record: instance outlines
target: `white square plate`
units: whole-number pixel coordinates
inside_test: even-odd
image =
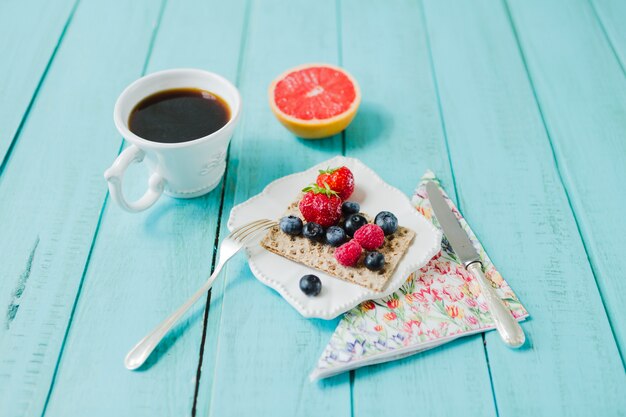
[[[357,159],[338,156],[302,172],[286,176],[272,182],[259,194],[232,209],[228,224],[230,230],[260,218],[274,219],[278,220],[304,187],[314,182],[320,169],[335,167],[346,166],[353,172],[355,179],[355,191],[349,200],[359,202],[362,212],[372,217],[384,210],[392,212],[397,216],[399,224],[416,232],[416,236],[391,277],[384,291],[379,292],[344,281],[272,253],[257,245],[247,249],[251,271],[261,282],[277,291],[288,302],[305,317],[331,319],[349,310],[365,300],[382,298],[396,291],[405,281],[410,273],[424,266],[440,249],[441,233],[411,205],[410,201],[402,192],[386,183],[373,171]],[[315,274],[322,280],[322,292],[316,297],[307,297],[299,288],[299,280],[305,274]]]

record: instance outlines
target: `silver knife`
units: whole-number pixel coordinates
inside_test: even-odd
[[[467,234],[462,228],[459,222],[445,200],[437,184],[431,181],[426,184],[427,193],[434,213],[456,255],[461,261],[466,270],[478,281],[499,334],[504,343],[513,348],[521,347],[525,341],[525,336],[521,327],[511,314],[509,310],[497,294],[483,273],[483,266],[478,253],[471,242]]]

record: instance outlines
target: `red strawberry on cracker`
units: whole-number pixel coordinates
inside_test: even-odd
[[[313,184],[301,190],[306,193],[301,200],[299,204],[300,211],[307,222],[315,222],[325,228],[337,224],[341,216],[341,210],[342,200],[336,192],[327,187],[323,187]]]
[[[355,183],[353,174],[347,167],[344,166],[325,170],[320,170],[316,183],[321,187],[325,187],[326,183],[330,189],[338,193],[340,198],[345,201],[351,196],[354,190]]]

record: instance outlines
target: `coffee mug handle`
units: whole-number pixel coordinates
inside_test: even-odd
[[[129,212],[139,212],[145,210],[153,205],[159,198],[163,192],[165,181],[162,176],[157,173],[152,173],[148,182],[148,189],[141,198],[133,202],[128,202],[123,195],[122,186],[122,182],[124,174],[129,165],[134,162],[142,162],[145,156],[145,152],[134,145],[130,145],[119,155],[110,168],[105,171],[104,176],[108,183],[109,191],[112,198],[119,206]]]

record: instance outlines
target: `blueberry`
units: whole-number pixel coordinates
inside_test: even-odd
[[[280,228],[283,232],[293,236],[301,235],[303,227],[303,223],[301,219],[295,216],[291,215],[282,218],[279,223]]]
[[[385,264],[385,260],[384,255],[379,252],[374,251],[367,254],[364,261],[365,266],[369,269],[375,271],[381,270]]]
[[[383,230],[385,235],[389,235],[394,233],[398,227],[398,221],[395,215],[390,212],[386,211],[380,211],[375,218],[374,223],[379,226]]]
[[[346,234],[344,230],[340,227],[336,226],[330,226],[326,231],[326,239],[327,243],[334,247],[339,246],[345,242],[346,238]]]
[[[345,222],[345,230],[348,236],[353,236],[356,231],[361,227],[367,224],[367,219],[363,216],[359,214],[353,214],[348,217]]]
[[[309,274],[310,275],[305,275],[301,278],[299,282],[299,286],[302,292],[308,296],[317,296],[321,292],[322,286],[321,280],[317,276]]]
[[[347,215],[354,214],[358,213],[360,210],[360,206],[358,203],[354,202],[347,201],[342,204],[342,205],[341,209],[343,214],[347,216]]]
[[[325,235],[324,230],[322,226],[314,222],[310,222],[304,225],[303,231],[303,235],[308,238],[314,241],[322,242]]]

